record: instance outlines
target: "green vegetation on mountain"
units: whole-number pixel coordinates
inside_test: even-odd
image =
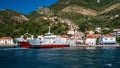
[[[0,36],[6,36],[19,37],[25,33],[28,32],[31,34],[35,35],[36,36],[43,34],[48,32],[48,28],[50,25],[51,29],[51,32],[55,34],[64,34],[67,32],[61,32],[64,31],[68,30],[68,26],[65,24],[59,23],[58,21],[57,23],[49,21],[50,20],[45,20],[40,16],[42,15],[36,15],[36,12],[35,14],[33,13],[32,15],[34,14],[34,16],[32,16],[28,15],[26,16],[30,18],[30,20],[28,21],[16,21],[12,18],[15,16],[19,16],[23,15],[17,12],[15,12],[11,10],[4,10],[0,12],[0,18],[1,16],[0,21]]]
[[[27,15],[27,17],[29,17],[30,19],[34,19],[40,16],[40,14],[38,12],[34,11]]]
[[[62,19],[68,19],[72,21],[77,25],[78,25],[79,29],[77,30],[84,32],[88,30],[92,30],[94,31],[96,27],[100,27],[104,30],[101,32],[106,33],[108,33],[112,31],[112,29],[116,28],[120,28],[120,0],[100,0],[99,4],[97,1],[98,0],[59,0],[58,2],[54,4],[49,7],[43,7],[39,8],[36,10],[27,15],[25,15],[21,13],[11,10],[6,9],[4,10],[0,10],[0,36],[4,36],[21,37],[19,36],[27,32],[36,36],[44,33],[48,32],[48,28],[50,25],[51,29],[51,32],[55,34],[63,34],[67,33],[67,30],[69,30],[69,26],[65,23],[61,23],[61,21],[57,19],[56,18],[56,17]],[[108,28],[110,29],[109,31],[105,30],[104,29],[104,28]],[[51,20],[51,18],[57,20]]]
[[[68,1],[64,0],[59,0],[58,2],[51,6],[52,9],[57,12],[58,16],[62,18],[66,18],[71,20],[75,22],[74,23],[78,25],[79,26],[79,30],[84,32],[88,30],[92,30],[94,31],[96,27],[101,27],[102,29],[107,28],[111,29],[111,31],[108,31],[104,30],[101,32],[106,33],[111,32],[113,28],[120,28],[120,18],[119,20],[120,16],[120,6],[119,8],[120,4],[120,0],[100,0],[99,4],[97,1],[98,0],[66,0]]]
[[[0,11],[0,23],[5,24],[3,25],[13,24],[14,22],[13,18],[12,20],[13,16],[20,16],[21,14],[22,13],[18,13],[18,12],[7,9],[4,9]]]
[[[99,4],[97,1],[98,0],[59,0],[59,1],[51,6],[50,6],[53,10],[57,12],[68,6],[73,5],[77,5],[83,7],[88,8],[99,11],[107,8],[112,5],[116,3],[119,3],[120,1],[120,0],[100,0]]]

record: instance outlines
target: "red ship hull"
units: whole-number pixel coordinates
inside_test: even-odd
[[[45,44],[35,45],[31,45],[27,42],[18,42],[19,46],[26,48],[54,48],[65,47],[69,47],[69,44]]]

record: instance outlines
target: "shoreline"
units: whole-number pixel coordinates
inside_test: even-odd
[[[71,45],[68,47],[120,47],[120,45],[81,45],[71,46]],[[19,45],[18,44],[15,44],[11,45],[0,45],[0,48],[13,48],[11,47],[15,48],[13,47],[19,47]]]
[[[4,45],[0,45],[0,48],[10,48],[15,47],[19,47],[18,44],[9,45],[5,44]]]
[[[75,46],[69,46],[72,47],[120,47],[120,45],[77,45]]]

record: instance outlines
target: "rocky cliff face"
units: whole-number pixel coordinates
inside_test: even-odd
[[[76,5],[71,5],[64,8],[59,12],[72,13],[70,12],[74,13],[72,12],[77,13],[89,16],[95,16],[99,15],[110,12],[111,11],[118,9],[120,9],[120,3],[115,3],[117,4],[114,4],[103,10],[99,11],[98,11],[91,9],[83,7]]]

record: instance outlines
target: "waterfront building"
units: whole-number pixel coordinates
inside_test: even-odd
[[[96,45],[97,43],[97,39],[100,35],[101,37],[101,34],[86,34],[85,44],[88,45]]]
[[[92,37],[86,37],[85,44],[88,45],[96,45],[96,38]]]
[[[14,43],[12,38],[10,37],[1,37],[0,40],[0,45],[13,45]]]
[[[106,35],[99,37],[98,42],[99,40],[99,44],[104,45],[111,45],[116,44],[116,37],[110,34],[106,34]]]

